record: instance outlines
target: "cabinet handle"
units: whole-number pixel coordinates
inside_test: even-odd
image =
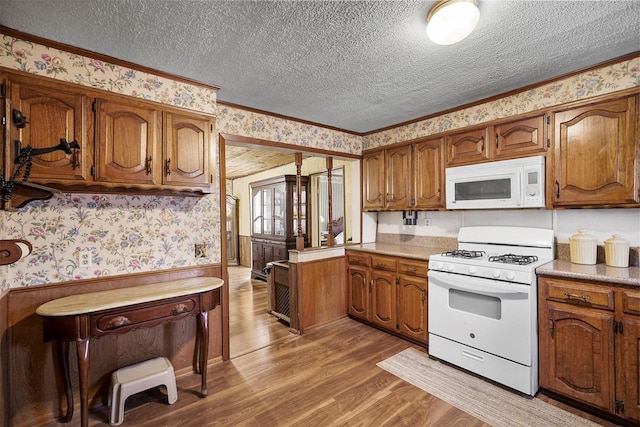
[[[485,144],[484,137],[481,137],[480,142],[481,140],[481,150],[479,151],[483,152],[485,148]]]
[[[589,298],[589,296],[585,295],[581,295],[573,294],[566,292],[563,295],[568,299],[580,299],[584,301],[586,303]]]
[[[553,338],[555,327],[555,322],[553,318],[551,317],[549,318],[550,326],[550,334]]]
[[[72,167],[73,169],[80,168],[79,153],[79,149],[73,149],[72,153],[71,164],[72,162]]]
[[[146,174],[149,175],[152,173],[152,168],[151,164],[152,160],[152,156],[149,156],[145,163]]]
[[[441,199],[441,190],[442,189],[438,188],[437,193],[437,200],[440,201]]]
[[[496,137],[495,141],[496,149],[500,148],[499,147],[499,136],[496,132]]]
[[[560,191],[559,183],[556,179],[555,183],[556,191],[555,197],[556,195],[556,199],[559,199],[559,195]]]
[[[171,175],[171,171],[170,166],[171,160],[167,158],[165,172],[166,176],[167,176]]]
[[[105,330],[110,330],[117,329],[117,328],[129,325],[132,323],[126,316],[121,315],[113,318],[109,320],[109,321],[104,327]]]
[[[171,314],[175,316],[176,315],[190,311],[189,310],[189,308],[184,304],[178,304],[171,310]]]

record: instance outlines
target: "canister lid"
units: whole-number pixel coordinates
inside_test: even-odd
[[[613,234],[611,238],[605,240],[605,244],[612,245],[628,246],[629,242],[622,238],[621,238],[619,234]]]
[[[570,237],[571,242],[572,241],[578,241],[593,242],[597,241],[595,237],[587,233],[585,229],[579,229],[577,234],[574,235]]]

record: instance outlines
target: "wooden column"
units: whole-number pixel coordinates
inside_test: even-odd
[[[301,222],[302,216],[302,200],[301,193],[302,195],[301,182],[301,176],[302,156],[302,152],[295,152],[296,176],[296,193],[295,197],[297,197],[297,211],[296,213],[297,217],[296,246],[296,250],[301,251],[304,249],[304,236],[302,232],[302,227]]]
[[[332,157],[327,157],[326,160],[327,175],[328,181],[327,195],[328,199],[328,230],[327,245],[330,247],[334,246],[333,220],[332,207],[332,177],[333,161]]]

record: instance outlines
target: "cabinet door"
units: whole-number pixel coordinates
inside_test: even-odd
[[[489,130],[488,126],[483,128],[472,129],[447,136],[447,157],[448,166],[453,166],[487,161],[490,157]]]
[[[445,208],[444,187],[444,173],[445,169],[444,160],[443,140],[440,138],[421,142],[415,144],[413,155],[414,202],[414,208]]]
[[[613,314],[593,309],[574,307],[546,302],[539,319],[540,333],[540,386],[611,412],[614,406],[614,355]]]
[[[262,271],[265,266],[264,253],[264,246],[261,242],[252,241],[252,270],[257,274],[262,274]]]
[[[624,404],[624,413],[617,415],[622,415],[627,418],[640,422],[640,316],[623,318],[623,333],[621,334],[622,342],[622,369],[619,370],[619,374],[617,380],[619,383],[618,388],[620,397]]]
[[[636,129],[637,123],[636,96],[553,113],[554,139],[554,153],[553,178],[549,183],[549,190],[553,206],[590,205],[638,205],[639,176],[637,166],[639,153],[636,144]]]
[[[378,325],[391,330],[397,330],[397,326],[396,305],[397,301],[396,296],[396,273],[372,269],[371,274],[371,322]]]
[[[32,166],[29,178],[30,182],[50,183],[55,182],[72,184],[89,180],[90,157],[88,152],[87,111],[88,101],[85,95],[75,93],[55,84],[42,86],[19,79],[10,83],[11,103],[9,111],[11,141],[20,141],[22,148],[30,145],[34,149],[48,148],[58,146],[63,138],[69,143],[76,140],[81,149],[72,149],[70,155],[60,150],[32,157]],[[15,124],[10,113],[14,110],[19,110],[28,120],[26,126],[20,129]],[[19,153],[17,148],[12,146],[11,165],[15,167],[14,160]]]
[[[401,334],[424,343],[427,343],[427,279],[405,275],[399,275],[398,302],[398,317],[399,331]]]
[[[163,184],[206,188],[210,187],[210,152],[211,136],[213,129],[213,123],[211,119],[195,115],[178,114],[164,112],[164,161]]]
[[[347,272],[348,307],[348,314],[355,316],[364,320],[369,320],[370,294],[370,285],[369,268],[366,266],[349,266]]]
[[[385,184],[385,161],[384,150],[374,152],[365,154],[362,161],[362,175],[363,197],[363,210],[370,210],[383,209],[385,206],[385,197],[386,193]]]
[[[144,105],[131,103],[123,103],[107,100],[96,100],[96,143],[95,180],[100,181],[128,184],[159,184],[159,178],[160,172],[156,166],[161,165],[158,147],[159,120],[157,111]]]
[[[624,414],[618,414],[628,418],[640,422],[640,291],[625,289],[622,292],[622,300],[623,316],[622,321],[623,329],[620,333],[619,336],[622,341],[621,369],[617,369],[617,394],[624,403]]]
[[[413,206],[412,193],[413,195],[412,186],[413,183],[411,173],[411,145],[403,146],[386,150],[385,159],[386,187],[386,207],[389,209],[409,209]]]
[[[498,160],[508,158],[525,156],[537,153],[542,153],[546,150],[545,125],[545,115],[512,121],[495,125],[495,152],[494,159]]]

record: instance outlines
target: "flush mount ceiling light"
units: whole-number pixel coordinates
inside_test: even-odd
[[[434,43],[442,45],[448,45],[456,43],[464,39],[473,31],[477,24],[479,19],[480,13],[475,0],[439,0],[430,10],[427,17],[428,22],[426,31],[428,36]]]

